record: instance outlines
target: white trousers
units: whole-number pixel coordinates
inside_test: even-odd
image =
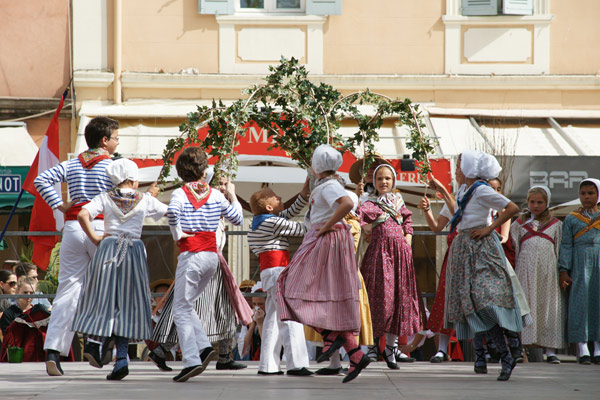
[[[59,284],[52,306],[52,310],[44,346],[45,350],[58,350],[62,356],[68,356],[73,339],[74,333],[71,329],[87,267],[97,248],[82,230],[79,221],[65,221],[60,250],[60,266],[58,278]],[[104,220],[93,220],[92,225],[97,234],[102,235],[104,231]]]
[[[275,267],[263,270],[260,275],[263,289],[267,294],[265,309],[265,317],[262,332],[260,361],[258,370],[265,372],[278,372],[280,369],[280,354],[283,345],[287,370],[309,367],[309,361],[304,332],[304,328],[302,324],[291,321],[282,322],[278,316],[277,305],[277,287],[276,282],[284,267]]]
[[[218,268],[219,263],[217,254],[213,252],[184,252],[179,255],[174,288],[173,309],[173,317],[177,330],[180,348],[182,352],[184,367],[196,366],[201,364],[200,351],[211,345],[196,311],[194,305]]]

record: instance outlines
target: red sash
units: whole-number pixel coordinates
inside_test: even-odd
[[[92,168],[99,162],[106,159],[110,159],[111,158],[107,155],[103,154],[104,155],[99,155],[91,159],[87,160],[83,157],[83,153],[82,153],[78,155],[78,158],[83,167],[89,170],[90,169]]]
[[[260,270],[262,271],[269,268],[278,267],[286,267],[289,263],[289,252],[286,250],[274,250],[270,251],[267,251],[259,254],[259,258]]]
[[[195,236],[188,238],[182,238],[179,242],[179,248],[182,253],[186,251],[193,252],[204,252],[204,251],[217,253],[216,232],[212,231],[201,231],[197,232],[184,232]]]
[[[77,220],[77,216],[78,214],[81,210],[83,206],[89,203],[89,201],[85,202],[83,202],[72,205],[69,209],[65,214],[65,219],[66,221]],[[104,218],[103,214],[99,214],[99,215],[94,218],[102,221]]]
[[[531,228],[530,223],[523,226],[528,232],[520,239],[520,244],[527,240],[534,237],[540,237],[549,240],[554,246],[555,242],[554,239],[550,236],[544,233],[543,232],[553,225],[559,221],[559,220],[555,218],[547,224],[541,227],[539,231],[535,231],[535,230]],[[518,221],[520,224],[520,219]]]

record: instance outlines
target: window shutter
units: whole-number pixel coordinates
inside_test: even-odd
[[[311,15],[342,15],[342,0],[306,0],[306,14]]]
[[[503,14],[516,15],[533,15],[533,0],[504,0],[503,3],[503,9],[502,7]]]
[[[461,14],[464,16],[491,15],[498,15],[498,0],[462,0],[462,5]]]
[[[235,0],[198,0],[198,14],[212,14],[221,15],[234,14],[235,10],[234,3]]]

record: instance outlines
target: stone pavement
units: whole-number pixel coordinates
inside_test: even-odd
[[[171,379],[182,366],[181,362],[169,364],[176,370],[168,373],[160,372],[151,362],[133,362],[130,366],[130,375],[120,382],[107,382],[105,377],[112,367],[107,365],[102,369],[94,369],[86,363],[63,363],[65,377],[48,377],[43,363],[0,364],[0,400],[23,399],[47,400],[52,399],[78,399],[85,400],[108,399],[166,399],[179,400],[188,399],[227,400],[231,399],[282,400],[308,399],[313,400],[359,399],[363,400],[408,399],[529,399],[600,399],[600,365],[580,365],[573,362],[564,362],[560,365],[551,365],[544,363],[519,364],[509,382],[497,382],[495,378],[499,372],[499,365],[490,366],[488,375],[474,375],[472,362],[448,362],[440,364],[425,362],[402,364],[399,371],[388,370],[384,362],[372,363],[353,383],[341,384],[342,376],[326,377],[257,376],[257,362],[250,362],[248,369],[237,371],[216,371],[213,364],[202,374],[184,383],[175,383]],[[317,364],[312,364],[311,369],[317,369]]]

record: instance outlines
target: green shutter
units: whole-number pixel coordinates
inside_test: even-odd
[[[462,0],[461,15],[468,16],[474,16],[497,15],[498,13],[498,0]]]
[[[306,15],[342,15],[342,0],[306,0]]]
[[[533,15],[533,0],[503,0],[503,6],[502,10],[503,14],[514,15]]]
[[[222,15],[233,14],[235,11],[235,7],[234,0],[198,0],[198,14],[211,14]]]

